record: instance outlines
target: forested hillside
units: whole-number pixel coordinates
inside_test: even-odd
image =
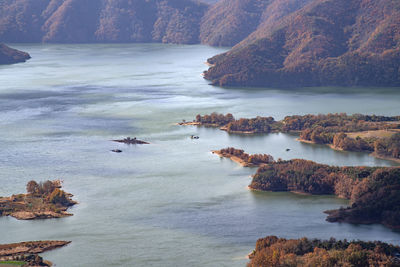
[[[210,8],[204,17],[201,26],[201,33],[200,38],[203,43],[216,46],[233,46],[245,40],[243,43],[248,43],[264,36],[272,28],[285,16],[301,8],[312,0],[226,0],[222,0]]]
[[[153,42],[176,43],[199,43],[199,37],[200,21],[208,6],[201,2],[186,0],[158,0],[152,1],[138,0],[20,0],[2,0],[0,4],[0,39],[4,42],[49,42],[72,43],[99,42]]]
[[[313,0],[304,7],[280,19],[265,23],[229,52],[209,59],[209,63],[214,64],[205,74],[205,78],[211,80],[214,84],[232,86],[313,86],[328,85],[351,86],[400,86],[400,2],[395,0]]]

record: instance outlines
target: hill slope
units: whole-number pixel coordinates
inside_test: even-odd
[[[31,58],[29,54],[15,49],[9,47],[5,45],[0,43],[0,65],[5,64],[12,64],[21,62],[25,62],[27,60]]]
[[[200,33],[200,38],[203,43],[215,46],[233,46],[245,39],[253,41],[265,35],[259,33],[264,31],[266,27],[272,28],[281,18],[301,8],[313,0],[225,0],[221,0],[207,11],[202,21]]]
[[[214,64],[205,74],[206,79],[212,80],[214,84],[230,86],[309,86],[330,85],[351,86],[355,85],[366,86],[400,86],[400,2],[393,0],[313,0],[304,7],[271,23],[265,23],[230,51],[224,54],[209,59],[209,63]]]

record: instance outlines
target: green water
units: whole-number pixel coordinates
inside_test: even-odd
[[[187,46],[148,44],[131,44],[127,45],[13,45],[29,52],[33,58],[26,63],[0,67],[0,195],[4,196],[24,191],[28,180],[63,179],[66,191],[73,193],[80,204],[71,209],[74,216],[56,220],[20,221],[8,217],[0,219],[0,243],[51,239],[72,240],[69,246],[42,255],[60,266],[244,266],[247,261],[244,257],[253,249],[257,239],[269,235],[293,238],[304,237],[380,240],[400,245],[400,234],[380,225],[351,225],[326,222],[323,211],[346,205],[346,201],[327,196],[302,196],[289,193],[260,193],[248,191],[247,186],[255,169],[243,168],[234,163],[211,154],[210,150],[231,146],[245,149],[248,153],[268,153],[277,158],[304,158],[323,163],[339,165],[368,165],[391,166],[396,164],[359,153],[336,152],[324,146],[304,144],[295,141],[296,136],[281,134],[250,136],[230,135],[217,129],[175,126],[174,122],[193,119],[197,113],[230,112],[237,117],[272,116],[278,119],[294,114],[339,112],[396,115],[400,114],[400,89],[350,88],[322,88],[297,90],[259,89],[229,89],[210,86],[201,76],[206,59],[225,50],[203,46]],[[132,146],[110,142],[109,140],[127,136],[136,137],[150,142],[150,145]],[[111,153],[111,149],[122,149],[122,154]],[[201,136],[199,140],[189,139],[192,134]]]

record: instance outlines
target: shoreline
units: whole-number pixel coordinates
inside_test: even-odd
[[[193,125],[198,126],[203,125],[199,122],[181,122],[179,123],[175,123],[174,125],[184,126],[188,126],[192,125],[193,127]]]
[[[205,62],[204,63],[204,64],[210,67],[214,67],[215,65],[216,64],[212,64],[207,61]],[[204,75],[204,74],[203,73],[203,75]]]
[[[276,192],[292,193],[298,195],[309,196],[313,196],[313,194],[299,191],[277,191],[267,190],[257,189],[250,186],[252,185],[248,185],[247,188],[248,190],[256,192],[268,192],[275,193],[273,192],[278,193]]]
[[[399,164],[400,164],[400,159],[387,156],[380,155],[375,152],[369,153],[369,151],[350,151],[335,147],[333,144],[319,144],[309,140],[299,139],[301,138],[296,138],[295,140],[303,143],[319,145],[323,145],[327,146],[333,150],[338,151],[347,152],[351,152],[368,153],[369,156],[379,159],[391,161],[395,162]]]
[[[342,217],[338,214],[341,210],[327,210],[323,212],[329,216],[325,220],[331,223],[333,223],[337,222],[338,223],[358,224],[369,225],[376,224],[380,224],[390,229],[399,230],[400,230],[400,226],[391,225],[389,224],[373,220],[359,220],[352,218]]]
[[[400,164],[400,159],[396,158],[394,158],[386,156],[380,155],[375,152],[373,152],[369,154],[370,156],[380,159],[392,161],[397,163]]]
[[[209,127],[213,127],[218,128],[216,127],[221,127],[221,125],[213,123],[203,123],[195,121],[191,121],[193,122],[183,122],[175,123],[175,125],[182,126],[200,126]]]
[[[37,254],[42,253],[59,248],[63,247],[71,243],[71,241],[49,240],[45,240],[43,241],[32,241],[15,243],[5,244],[0,244],[0,266],[3,266],[3,262],[7,266],[8,262],[19,262],[24,263],[23,266],[52,266],[53,264],[49,261],[45,260]]]

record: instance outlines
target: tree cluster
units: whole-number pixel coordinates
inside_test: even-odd
[[[400,157],[400,133],[396,133],[389,138],[379,139],[374,142],[374,150],[377,154],[382,156],[386,156],[399,159]]]
[[[269,132],[278,130],[280,123],[275,121],[274,118],[270,117],[262,117],[258,116],[255,118],[249,119],[241,118],[241,119],[230,122],[227,126],[227,131],[230,132],[242,132],[263,133],[269,133]]]
[[[60,189],[59,181],[52,181],[48,180],[44,182],[37,183],[36,181],[32,180],[27,183],[26,189],[28,194],[34,197],[39,197],[48,202],[56,205],[58,204],[65,207],[75,204],[75,202],[71,200],[69,195],[64,191]]]
[[[37,183],[36,181],[32,180],[28,182],[26,187],[27,191],[27,193],[32,195],[47,196],[51,194],[58,186],[55,182],[48,180],[44,182],[41,182]]]
[[[283,131],[301,131],[311,129],[311,130],[321,128],[326,132],[354,132],[385,129],[399,127],[391,122],[400,121],[400,116],[395,116],[389,117],[385,116],[367,115],[358,114],[348,115],[345,113],[331,113],[329,114],[322,114],[314,115],[310,114],[304,115],[294,115],[285,117],[283,121]]]
[[[341,209],[327,212],[329,215],[327,220],[333,222],[342,221],[353,223],[381,223],[389,227],[396,228],[400,228],[400,168],[379,168],[369,176],[361,181],[353,187],[351,198],[351,206],[345,209]]]
[[[360,137],[359,136],[354,139],[353,138],[349,138],[345,133],[338,133],[334,135],[333,141],[332,143],[335,148],[338,148],[347,151],[358,151],[362,152],[369,151],[374,151],[374,147],[371,143]]]
[[[328,267],[351,266],[357,267],[374,266],[400,266],[395,254],[400,252],[400,247],[377,241],[372,242],[339,240],[332,238],[328,240],[309,239],[305,238],[297,239],[289,239],[279,238],[275,236],[268,236],[258,240],[256,244],[256,248],[250,256],[250,261],[247,267],[258,267],[262,266],[269,267],[294,267],[298,266],[307,267]]]
[[[241,159],[245,162],[256,165],[262,164],[266,164],[274,162],[274,158],[270,155],[266,154],[254,154],[250,155],[244,152],[244,150],[238,149],[232,148],[234,147],[230,147],[228,148],[222,149],[219,151],[222,155],[227,156],[235,156]]]
[[[207,114],[203,116],[199,114],[196,117],[196,122],[199,122],[203,124],[211,124],[221,126],[227,125],[229,123],[235,120],[232,114],[229,113],[225,115],[213,112],[209,115]]]

